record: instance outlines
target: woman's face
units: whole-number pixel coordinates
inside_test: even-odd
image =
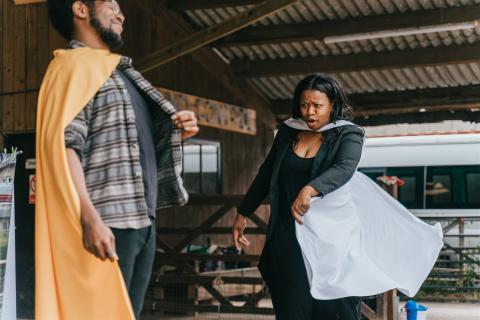
[[[302,92],[300,99],[300,111],[303,118],[307,123],[309,128],[313,130],[316,130],[322,127],[331,122],[331,116],[333,108],[333,104],[330,100],[325,93],[315,90],[307,90]]]

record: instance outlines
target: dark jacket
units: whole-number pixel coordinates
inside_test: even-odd
[[[339,188],[349,181],[355,172],[361,157],[364,132],[361,128],[351,125],[339,127],[339,133],[334,141],[328,144],[321,146],[315,157],[310,174],[311,180],[308,184],[315,188],[323,196]],[[271,208],[271,214],[267,234],[268,239],[278,215],[278,208],[279,190],[277,181],[282,161],[288,148],[292,146],[293,140],[298,130],[294,129],[282,124],[279,129],[275,138],[271,149],[265,160],[261,166],[257,175],[249,188],[245,197],[237,210],[240,214],[248,216],[254,212],[267,196],[269,196]]]

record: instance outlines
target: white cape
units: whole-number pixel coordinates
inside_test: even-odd
[[[378,294],[396,288],[408,296],[414,296],[431,270],[443,245],[442,236],[442,229],[439,223],[432,227],[418,219],[374,182],[362,173],[356,172],[348,183],[322,198],[313,198],[309,209],[303,218],[303,225],[296,223],[296,235],[302,251],[312,295],[315,299],[323,300],[334,299],[350,296],[368,296]],[[354,125],[346,121],[337,121],[337,124],[330,124],[317,131],[322,131],[342,125]],[[286,124],[299,130],[298,120],[287,120]]]

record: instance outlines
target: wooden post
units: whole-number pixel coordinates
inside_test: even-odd
[[[397,298],[397,290],[393,289],[377,297],[377,307],[376,314],[378,320],[397,320],[398,313]],[[388,193],[394,198],[398,200],[398,183],[388,184],[378,180],[379,185]],[[394,179],[397,177],[391,177]]]
[[[380,186],[388,193],[393,197],[393,198],[398,199],[398,184],[388,185],[384,183],[379,182]]]
[[[384,294],[385,296],[386,294],[387,306],[387,320],[398,320],[397,318],[398,314],[397,295],[397,290],[393,289]]]
[[[463,249],[465,246],[465,238],[464,236],[465,222],[463,218],[461,218],[458,226],[459,234],[459,247],[461,251],[459,252],[463,253],[464,251]],[[459,286],[464,286],[465,282],[465,271],[464,267],[465,267],[463,254],[459,255],[460,264],[459,268],[462,275],[459,282]]]

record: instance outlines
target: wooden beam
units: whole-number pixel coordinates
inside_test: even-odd
[[[195,305],[191,303],[175,302],[166,302],[160,301],[155,303],[155,310],[159,310],[165,312],[180,312],[178,311],[187,312],[212,313],[213,314],[220,315],[223,313],[245,314],[264,315],[274,315],[274,309],[270,307],[251,307],[218,305],[206,304],[207,305],[199,304]]]
[[[361,302],[361,314],[367,318],[369,320],[377,320],[375,311],[374,311],[367,305],[363,302]]]
[[[454,112],[430,112],[410,114],[396,115],[382,115],[366,118],[355,118],[354,121],[357,124],[364,126],[372,126],[392,124],[413,123],[431,123],[440,122],[448,120],[459,120],[473,122],[480,122],[480,112],[460,111]]]
[[[240,262],[255,262],[260,259],[260,255],[250,255],[228,254],[210,254],[198,253],[164,253],[157,251],[157,259],[158,259],[164,262],[175,261],[191,261],[195,260],[200,261],[217,261]]]
[[[271,0],[263,4],[247,10],[232,19],[190,35],[183,39],[176,42],[171,45],[149,55],[138,61],[138,68],[140,72],[145,72],[156,68],[168,62],[188,53],[205,46],[218,39],[250,25],[298,1],[299,0]]]
[[[415,107],[386,108],[368,109],[358,108],[354,110],[354,117],[369,117],[383,115],[397,115],[428,112],[430,113],[439,112],[449,112],[453,113],[459,111],[466,111],[475,112],[476,110],[480,110],[480,103],[470,105],[462,105],[464,104],[454,105],[439,106]]]
[[[17,5],[33,4],[36,3],[44,2],[47,0],[13,0],[14,4]]]
[[[415,107],[424,106],[438,106],[478,104],[480,101],[480,85],[472,85],[468,86],[461,86],[442,88],[421,89],[401,91],[358,94],[354,94],[349,96],[353,106],[357,106],[363,109],[381,108]]]
[[[468,22],[477,20],[480,15],[480,5],[472,5],[470,6],[462,6],[429,10],[421,10],[412,12],[378,15],[358,18],[338,19],[318,22],[252,27],[246,28],[214,43],[213,47],[223,47],[247,45],[255,45],[301,41],[323,40],[326,36],[340,36],[352,34],[375,32],[387,30],[393,30],[416,27],[424,27],[452,23]]]
[[[201,282],[202,283],[213,283],[216,281],[221,280],[222,284],[242,284],[259,285],[263,285],[264,283],[263,279],[259,276],[255,277],[241,276],[228,276],[206,275],[184,274],[179,275],[177,274],[160,274],[155,277],[155,283],[167,284],[168,283],[177,283],[188,284]]]
[[[256,5],[266,1],[264,0],[169,0],[166,4],[168,9],[175,10],[183,11],[188,10],[199,10],[215,8],[236,7],[241,6]]]
[[[216,299],[223,306],[228,306],[233,307],[233,304],[216,289],[214,287],[211,283],[208,283],[196,282],[213,296],[212,297]],[[192,266],[187,262],[181,262],[176,265],[179,267],[190,274],[199,275],[194,267]]]
[[[178,252],[188,245],[194,240],[208,229],[216,222],[222,217],[230,211],[234,207],[227,205],[225,205],[219,209],[213,214],[209,217],[199,226],[186,237],[173,247],[172,252]]]
[[[252,221],[262,230],[266,233],[268,228],[267,223],[264,222],[257,214],[253,213],[248,218]]]
[[[254,61],[246,60],[234,60],[230,63],[238,75],[245,78],[268,77],[305,74],[319,71],[329,73],[364,71],[379,69],[391,69],[421,67],[434,66],[461,63],[470,63],[480,61],[480,44],[470,44],[461,46],[451,45],[453,46],[432,47],[420,49],[416,49],[376,52],[342,55],[331,55],[327,56]]]
[[[231,195],[200,195],[192,194],[189,200],[188,206],[197,205],[204,205],[208,206],[223,205],[227,205],[238,206],[242,201],[245,195],[241,194]],[[269,200],[265,199],[262,203],[264,205],[269,204]]]
[[[455,109],[459,109],[462,104],[466,110],[470,106],[478,105],[480,102],[480,85],[472,85],[470,86],[461,86],[444,88],[423,89],[400,91],[353,94],[349,95],[349,99],[355,111],[376,110],[382,110],[398,108],[412,108],[425,107],[426,109],[438,106],[450,106]],[[289,114],[291,110],[291,100],[278,100],[273,103],[273,110],[274,114]]]
[[[175,228],[157,227],[157,233],[164,235],[176,235],[187,234],[196,230],[192,228]],[[203,234],[223,234],[232,235],[232,227],[212,227],[205,230]],[[245,234],[265,235],[266,230],[256,227],[246,227],[243,232]]]

